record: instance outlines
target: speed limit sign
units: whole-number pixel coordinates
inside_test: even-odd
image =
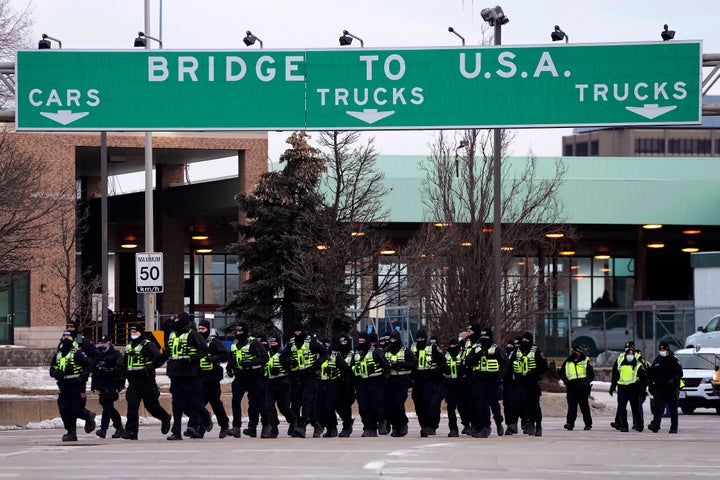
[[[155,252],[149,253],[136,253],[136,293],[163,293],[163,254]]]

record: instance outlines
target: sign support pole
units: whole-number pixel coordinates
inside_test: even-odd
[[[152,131],[145,131],[144,148],[145,186],[145,252],[155,252],[154,243],[153,193],[152,170]],[[151,330],[155,329],[155,293],[144,293],[144,301],[143,312],[145,316],[145,330]],[[144,0],[144,32],[150,35],[150,9],[149,0]],[[146,44],[146,49],[150,48],[149,40]]]
[[[493,270],[493,287],[492,291],[493,301],[493,338],[497,341],[501,341],[503,333],[502,328],[502,264],[501,251],[502,243],[501,228],[502,220],[501,215],[502,191],[501,172],[502,142],[501,140],[502,132],[501,128],[495,128],[493,133],[494,135],[493,150],[493,240],[492,244]],[[500,22],[496,22],[494,26],[494,45],[501,45],[501,26]]]

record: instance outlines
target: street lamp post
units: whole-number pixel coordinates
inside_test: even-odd
[[[502,197],[501,186],[501,166],[502,130],[495,127],[493,142],[493,246],[493,326],[495,338],[501,338],[502,334],[502,263],[501,208]],[[501,27],[509,21],[499,5],[493,8],[486,8],[481,11],[482,18],[494,27],[494,45],[501,45]]]
[[[154,252],[154,221],[153,208],[152,147],[152,131],[146,131],[144,142],[145,197],[145,252]],[[135,46],[142,47],[150,50],[150,44],[144,39],[150,39],[158,42],[160,50],[162,47],[162,41],[150,35],[150,11],[149,0],[145,0],[144,5],[144,32],[139,32],[138,37],[135,41]],[[151,330],[155,328],[155,293],[144,293],[143,311],[145,316],[145,330]]]

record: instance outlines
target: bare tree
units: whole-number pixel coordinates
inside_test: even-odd
[[[410,242],[405,254],[413,274],[411,278],[411,295],[425,315],[432,330],[441,335],[453,335],[472,322],[491,324],[493,279],[492,270],[493,156],[491,131],[472,129],[461,132],[459,138],[451,140],[446,132],[440,132],[431,148],[431,155],[423,168],[426,174],[423,192],[431,223],[427,223]],[[561,206],[557,194],[566,168],[559,159],[550,172],[539,172],[536,158],[530,156],[522,164],[503,159],[502,174],[503,186],[501,207],[503,223],[502,235],[503,249],[502,262],[505,280],[503,286],[503,330],[517,331],[523,327],[517,320],[540,307],[533,300],[544,282],[544,269],[540,268],[525,272],[518,280],[507,276],[515,256],[534,255],[546,248],[548,241],[544,235],[550,226],[563,223]],[[503,153],[512,139],[512,132],[504,129],[502,140]]]
[[[57,220],[61,212],[74,208],[75,199],[72,187],[51,185],[47,173],[47,167],[40,159],[21,151],[7,132],[1,132],[0,140],[0,271],[6,272],[27,270],[42,264],[46,258],[46,251],[57,242]]]
[[[93,295],[99,291],[102,285],[102,276],[94,274],[91,267],[83,271],[77,257],[77,252],[81,242],[88,230],[89,211],[85,210],[83,214],[76,217],[74,209],[62,209],[57,220],[59,227],[59,244],[63,253],[49,262],[50,271],[58,278],[62,280],[62,287],[57,289],[51,287],[49,291],[56,302],[66,321],[77,321],[81,330],[91,325],[96,320],[93,316]]]
[[[28,38],[29,31],[33,24],[31,6],[29,2],[22,10],[16,12],[12,9],[10,0],[0,0],[0,61],[14,61],[15,53],[18,49],[24,49],[30,46]],[[0,109],[11,103],[14,96],[11,87],[14,82],[4,77],[0,83]],[[6,81],[10,82],[9,86]]]
[[[369,311],[397,301],[388,293],[393,285],[392,275],[380,275],[378,269],[379,253],[389,241],[382,230],[387,214],[383,206],[383,197],[389,192],[383,183],[384,175],[376,169],[376,154],[372,140],[359,146],[359,132],[322,132],[318,142],[325,152],[326,168],[321,189],[324,195],[324,206],[321,211],[309,212],[303,222],[306,235],[317,240],[315,247],[299,253],[291,264],[290,269],[297,289],[302,292],[304,300],[302,309],[318,331],[327,336],[347,331],[353,324],[368,316]],[[353,316],[348,316],[348,309],[353,309]],[[390,264],[389,269],[397,268],[394,264]]]

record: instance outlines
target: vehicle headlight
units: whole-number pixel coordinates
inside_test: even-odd
[[[712,382],[712,378],[708,377],[707,378],[703,378],[701,382],[701,383],[705,384],[710,383]]]

